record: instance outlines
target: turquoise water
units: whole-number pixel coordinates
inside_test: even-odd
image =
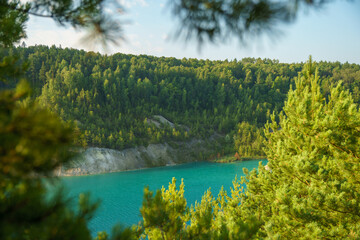
[[[206,190],[210,188],[214,196],[216,197],[222,185],[228,192],[236,175],[240,178],[243,174],[242,168],[246,168],[250,169],[257,168],[259,160],[232,163],[210,163],[206,162],[192,163],[174,166],[163,167],[132,171],[88,176],[68,177],[61,178],[68,197],[75,197],[84,192],[89,192],[93,200],[101,199],[101,204],[90,224],[91,231],[95,234],[99,231],[105,231],[110,232],[113,225],[117,223],[128,225],[137,224],[141,219],[139,210],[142,204],[143,190],[144,186],[149,186],[151,190],[159,189],[163,186],[167,187],[173,176],[177,179],[177,185],[179,185],[183,177],[185,188],[185,196],[189,206],[197,200],[199,201]]]

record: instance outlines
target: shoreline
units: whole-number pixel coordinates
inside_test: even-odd
[[[131,169],[122,170],[118,170],[106,172],[96,173],[90,174],[86,174],[70,175],[72,174],[64,175],[56,175],[52,177],[76,177],[87,176],[91,176],[107,174],[123,172],[131,172],[135,171],[152,169],[156,168],[160,168],[176,166],[193,163],[200,162],[208,162],[204,160],[202,161],[196,161],[190,162],[176,163],[168,165],[156,166],[150,167],[146,167]]]
[[[222,163],[228,163],[244,161],[257,160],[263,159],[267,159],[267,157],[265,156],[260,156],[244,157],[236,158],[233,153],[233,155],[228,155],[221,157],[217,159],[212,160],[208,160],[211,162]]]
[[[227,156],[216,160],[201,160],[189,162],[177,163],[169,165],[158,166],[150,167],[145,167],[141,168],[133,169],[122,170],[105,172],[93,174],[84,174],[74,175],[68,174],[70,175],[52,176],[56,178],[67,177],[80,177],[85,176],[109,174],[114,173],[127,172],[131,172],[135,171],[152,169],[170,167],[177,166],[194,163],[208,162],[209,163],[233,163],[245,161],[259,160],[266,159],[266,157],[265,156],[253,157],[245,157],[240,159],[236,159],[232,161],[223,161],[221,160],[229,156]]]
[[[214,135],[208,139],[193,139],[183,142],[174,142],[154,144],[150,144],[147,146],[139,146],[121,150],[117,150],[105,148],[91,147],[84,149],[65,165],[61,166],[54,171],[54,176],[76,176],[100,174],[104,173],[119,172],[157,167],[177,165],[183,163],[205,161],[209,159],[208,157],[212,151],[212,149],[220,144],[221,139],[221,135]]]

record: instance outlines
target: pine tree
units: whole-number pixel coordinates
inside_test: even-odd
[[[296,80],[296,90],[290,90],[278,123],[272,115],[272,122],[266,125],[267,146],[265,150],[269,160],[267,168],[260,166],[258,172],[254,171],[247,175],[247,192],[244,197],[241,207],[244,215],[253,214],[259,218],[263,224],[259,236],[275,239],[355,239],[359,238],[360,222],[360,160],[360,115],[358,107],[354,103],[350,93],[343,90],[340,84],[332,88],[330,96],[326,98],[321,94],[318,74],[310,57],[309,61],[302,72]]]
[[[144,194],[143,206],[140,211],[143,218],[143,223],[138,231],[143,233],[142,237],[145,239],[155,239],[168,240],[177,239],[200,240],[224,240],[222,239],[235,240],[250,239],[255,235],[259,228],[259,222],[249,215],[244,222],[239,216],[240,212],[238,207],[241,199],[243,188],[236,179],[233,182],[233,186],[230,197],[223,188],[219,193],[217,198],[214,198],[210,190],[206,191],[200,202],[195,202],[195,205],[189,208],[184,197],[184,185],[183,181],[177,190],[175,177],[173,178],[167,190],[163,187],[161,191],[159,189],[155,195],[146,187]]]

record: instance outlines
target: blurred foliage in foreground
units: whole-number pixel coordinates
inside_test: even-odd
[[[82,195],[79,200],[79,210],[75,212],[70,210],[60,191],[56,193],[49,199],[44,183],[43,177],[50,176],[56,167],[66,162],[69,147],[72,142],[73,136],[72,128],[62,123],[60,119],[52,114],[47,110],[39,107],[33,102],[27,101],[26,97],[29,93],[27,82],[21,81],[14,90],[0,91],[0,214],[0,239],[90,239],[90,233],[87,224],[98,204],[90,204],[87,195]]]

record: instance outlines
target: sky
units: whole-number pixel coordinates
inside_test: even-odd
[[[100,46],[92,46],[83,42],[84,32],[74,30],[70,27],[60,27],[50,19],[35,17],[31,16],[27,26],[27,39],[23,39],[28,46],[37,44],[52,45],[81,49],[88,51],[96,51],[107,54],[122,53],[140,55],[138,54],[182,58],[192,58],[216,60],[224,60],[241,59],[247,57],[276,59],[282,62],[305,62],[311,54],[315,61],[336,61],[360,64],[360,1],[338,0],[329,3],[319,10],[310,9],[301,12],[295,23],[279,25],[282,34],[276,34],[271,37],[263,36],[253,39],[245,44],[240,44],[237,39],[231,39],[226,43],[214,45],[209,43],[203,44],[200,51],[196,41],[185,41],[181,39],[175,39],[174,33],[180,25],[171,14],[166,0],[116,0],[124,7],[125,13],[119,18],[122,23],[126,40],[121,42],[119,46],[109,45],[106,50]],[[116,14],[116,8],[108,9],[109,13]]]

